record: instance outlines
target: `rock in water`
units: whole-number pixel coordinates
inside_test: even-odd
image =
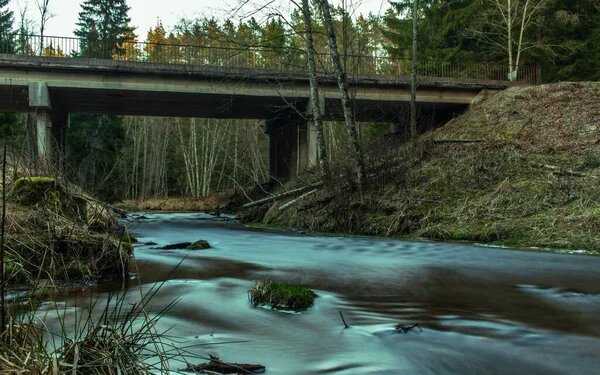
[[[186,249],[193,243],[189,242],[182,242],[180,243],[176,243],[163,246],[158,249],[167,250]]]
[[[208,241],[204,240],[198,240],[186,247],[186,249],[191,250],[200,250],[212,248]]]

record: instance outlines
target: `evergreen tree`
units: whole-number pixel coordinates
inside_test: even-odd
[[[10,0],[0,0],[0,53],[11,53],[14,45],[12,38],[13,34],[13,12],[8,10],[7,7]]]
[[[81,54],[86,57],[103,58],[111,58],[124,55],[126,51],[124,47],[124,42],[131,39],[134,29],[129,26],[130,18],[128,15],[129,7],[126,3],[126,0],[85,0],[81,5],[82,10],[79,14],[79,20],[77,23],[77,28],[74,33],[81,39]]]

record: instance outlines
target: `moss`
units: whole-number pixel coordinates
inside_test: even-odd
[[[52,207],[57,207],[58,209],[61,205],[61,195],[65,194],[64,190],[61,185],[57,183],[56,179],[49,177],[23,177],[14,181],[10,192],[10,196],[16,203],[27,206],[41,203],[45,203]]]
[[[267,279],[256,282],[252,289],[249,290],[249,297],[250,301],[254,306],[263,305],[268,305],[275,309],[285,309],[297,311],[304,310],[312,306],[317,295],[311,290],[297,284],[274,281]]]

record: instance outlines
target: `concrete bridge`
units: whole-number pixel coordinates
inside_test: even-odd
[[[305,72],[276,69],[226,66],[169,64],[147,62],[0,54],[0,111],[29,112],[35,119],[38,143],[38,155],[43,158],[60,160],[64,152],[70,113],[90,113],[127,115],[259,119],[265,120],[265,131],[270,137],[270,167],[272,176],[283,177],[293,175],[314,164],[316,159],[316,141],[309,113],[309,83]],[[409,99],[409,82],[406,76],[355,74],[349,74],[354,111],[357,121],[394,123],[393,130],[408,126],[404,117]],[[483,89],[499,90],[508,87],[510,82],[488,79],[420,77],[417,97],[418,107],[440,123],[465,109]],[[330,120],[343,120],[336,81],[331,75],[323,72],[320,77],[320,90],[325,119]]]

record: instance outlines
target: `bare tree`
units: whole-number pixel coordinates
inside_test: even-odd
[[[310,95],[312,114],[312,119],[314,122],[319,153],[317,157],[320,170],[322,175],[326,178],[330,176],[329,164],[323,129],[322,112],[319,97],[314,45],[311,12],[308,0],[302,0],[302,11],[305,27],[305,39],[307,50],[307,62],[310,87]]]
[[[353,156],[356,166],[357,179],[360,186],[364,185],[366,179],[364,160],[362,150],[356,129],[355,119],[350,106],[350,100],[346,74],[342,67],[340,56],[338,50],[336,36],[328,0],[320,0],[320,4],[327,33],[329,48],[335,74],[337,78],[340,94],[345,123],[352,147]]]
[[[42,54],[44,49],[44,36],[46,28],[46,25],[49,20],[55,16],[49,10],[49,6],[50,0],[36,0],[36,6],[38,10],[40,17],[39,31],[40,33],[40,49],[39,53]]]
[[[486,0],[488,7],[488,12],[484,13],[487,17],[485,17],[485,31],[477,31],[476,33],[482,41],[495,46],[506,53],[508,60],[509,75],[508,77],[511,81],[516,79],[523,52],[529,49],[537,47],[535,41],[526,41],[526,32],[534,23],[537,14],[548,4],[550,0]]]

